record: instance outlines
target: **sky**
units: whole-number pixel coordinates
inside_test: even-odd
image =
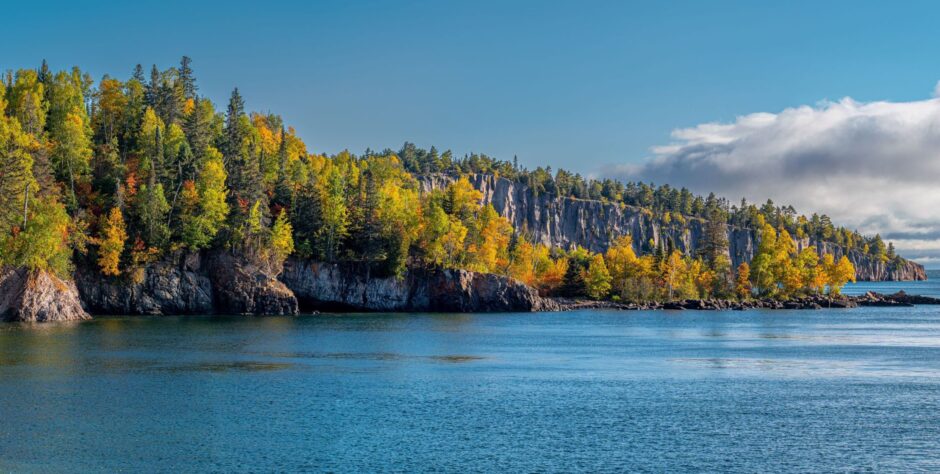
[[[223,105],[233,87],[240,88],[249,110],[277,113],[297,129],[312,151],[332,153],[343,150],[398,148],[405,140],[462,154],[473,151],[505,159],[517,156],[522,165],[561,167],[595,177],[654,180],[737,199],[791,203],[801,212],[826,211],[838,223],[894,239],[903,253],[931,265],[940,263],[940,210],[940,192],[932,189],[940,164],[940,103],[932,94],[940,76],[940,4],[934,2],[802,1],[780,2],[487,1],[127,2],[49,2],[13,2],[3,7],[4,36],[0,43],[0,69],[35,67],[45,58],[54,70],[79,65],[97,78],[106,73],[126,79],[136,63],[164,68],[177,64],[183,54],[191,57],[201,93]]]

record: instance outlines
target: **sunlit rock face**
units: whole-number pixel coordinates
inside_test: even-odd
[[[91,319],[81,305],[75,283],[64,280],[46,271],[32,271],[24,269],[2,268],[0,272],[0,320],[24,322],[69,321]]]
[[[598,201],[556,197],[546,194],[536,195],[526,186],[507,179],[486,174],[469,175],[470,183],[483,194],[484,204],[491,204],[498,213],[508,219],[517,230],[524,230],[535,242],[564,248],[579,245],[593,252],[603,252],[619,236],[628,234],[632,236],[635,251],[639,254],[649,253],[657,246],[667,243],[687,255],[694,254],[702,241],[706,221],[698,218],[687,218],[685,223],[673,222],[666,224],[644,209]],[[926,278],[923,266],[910,261],[886,262],[876,261],[868,255],[853,249],[846,255],[856,265],[857,280],[921,280]],[[755,230],[728,227],[729,256],[734,265],[750,261],[757,249],[757,236]],[[445,188],[455,177],[443,174],[419,176],[419,181],[424,191]],[[805,239],[796,241],[798,249],[812,244],[822,253],[831,253],[838,259],[845,253],[843,248],[830,242]]]

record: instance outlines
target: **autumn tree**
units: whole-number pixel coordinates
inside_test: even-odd
[[[101,273],[105,275],[115,276],[120,274],[119,263],[124,249],[125,243],[128,237],[122,212],[119,208],[115,207],[109,211],[107,217],[103,221],[101,227],[101,236],[99,240],[98,259],[98,263]]]
[[[181,214],[182,240],[191,250],[197,250],[208,247],[223,226],[229,213],[229,207],[226,200],[227,190],[225,185],[226,177],[221,155],[214,148],[210,148],[207,154],[207,158],[199,174],[196,182],[188,181],[184,184],[182,193]]]
[[[754,286],[760,294],[768,294],[773,292],[776,286],[777,279],[775,274],[777,259],[777,234],[774,228],[769,224],[763,224],[759,233],[759,239],[757,251],[751,261],[750,266],[750,270],[751,280]]]
[[[596,254],[591,257],[589,265],[584,271],[583,279],[587,295],[591,298],[596,299],[600,299],[604,298],[609,294],[611,287],[611,276],[606,266],[603,256],[600,254]]]
[[[46,270],[66,278],[70,275],[72,250],[70,243],[72,224],[64,206],[50,197],[38,197],[30,206],[25,220],[26,226],[14,232],[0,236],[0,263],[35,270]]]
[[[271,249],[271,266],[278,269],[281,268],[284,261],[294,250],[294,245],[292,233],[293,231],[290,222],[287,217],[286,212],[282,211],[278,215],[275,220],[271,230],[271,241],[270,245]]]
[[[735,285],[735,295],[740,299],[746,299],[751,297],[750,268],[747,262],[743,262],[737,267]]]
[[[73,207],[77,206],[75,187],[76,180],[87,174],[90,170],[90,161],[92,154],[90,137],[86,134],[86,128],[81,114],[74,113],[68,113],[54,136],[54,146],[52,156],[57,177],[67,181],[70,190],[69,205]]]
[[[831,254],[825,254],[823,263],[828,279],[829,294],[839,295],[843,286],[849,281],[854,282],[856,278],[854,266],[848,258],[844,255],[836,262]]]

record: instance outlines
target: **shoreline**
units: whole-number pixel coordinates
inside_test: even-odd
[[[196,314],[119,314],[107,313],[99,314],[89,313],[91,317],[82,321],[89,321],[99,318],[152,318],[177,317],[234,318],[284,316],[291,317],[306,316],[391,313],[392,314],[443,314],[447,313],[466,314],[492,314],[505,312],[538,313],[567,312],[588,310],[647,311],[733,311],[758,310],[801,310],[850,309],[862,307],[911,307],[923,305],[940,305],[940,298],[909,294],[902,290],[891,294],[885,294],[869,291],[862,295],[843,295],[831,298],[824,295],[817,295],[786,300],[776,300],[768,298],[742,301],[715,299],[691,299],[668,302],[630,303],[596,300],[561,298],[545,298],[555,303],[555,308],[529,311],[473,311],[459,312],[437,311],[417,311],[352,309],[347,311],[329,310],[301,311],[293,315],[277,314],[216,313]],[[0,321],[12,325],[21,325],[46,324],[27,321]],[[55,321],[56,322],[73,324],[82,320]]]
[[[902,290],[891,294],[886,294],[870,291],[862,295],[841,295],[832,297],[825,295],[815,295],[784,300],[778,300],[770,298],[761,298],[741,301],[720,299],[690,299],[667,302],[633,303],[624,303],[608,301],[554,298],[562,311],[569,311],[587,309],[611,309],[628,311],[649,310],[689,310],[708,311],[725,310],[740,311],[752,309],[791,310],[845,309],[861,307],[913,307],[919,305],[940,305],[940,298],[909,294]]]

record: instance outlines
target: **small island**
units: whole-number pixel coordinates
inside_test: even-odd
[[[0,319],[16,321],[81,320],[94,314],[296,314],[303,311],[541,311],[601,307],[625,309],[723,309],[849,307],[857,305],[935,304],[936,300],[902,294],[844,298],[839,291],[850,280],[925,280],[924,268],[897,255],[891,243],[834,225],[826,215],[801,216],[790,206],[730,202],[714,195],[704,197],[666,185],[591,179],[550,167],[531,169],[476,153],[457,158],[450,152],[406,143],[398,150],[314,154],[278,114],[246,112],[244,100],[236,87],[223,111],[199,93],[190,58],[183,57],[179,66],[166,69],[136,67],[126,81],[108,75],[97,82],[78,68],[53,73],[45,64],[6,75],[0,85]]]

